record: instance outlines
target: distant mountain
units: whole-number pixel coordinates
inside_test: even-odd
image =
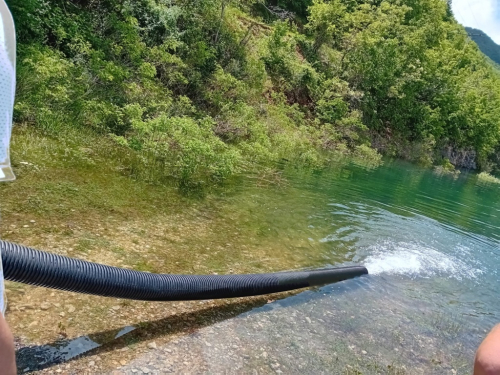
[[[482,31],[480,30],[468,27],[465,27],[466,30],[471,39],[477,44],[480,50],[492,60],[496,63],[500,65],[500,45],[496,44],[493,40]]]

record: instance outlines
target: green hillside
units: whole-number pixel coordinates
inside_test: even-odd
[[[468,27],[465,28],[470,37],[478,46],[481,51],[482,52],[497,64],[500,64],[500,45],[496,44],[490,37],[480,30]]]
[[[456,165],[492,170],[498,166],[500,131],[500,75],[485,60],[454,19],[446,3],[440,0],[330,0],[264,2],[260,0],[100,0],[7,0],[17,26],[18,50],[18,81],[15,121],[49,137],[64,138],[67,131],[85,131],[109,140],[127,156],[123,173],[140,180],[196,187],[219,182],[242,171],[257,170],[283,162],[320,168],[346,157],[377,163],[381,153],[427,163],[441,163],[443,155]]]

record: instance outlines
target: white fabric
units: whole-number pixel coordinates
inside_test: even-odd
[[[0,181],[5,180],[12,180],[14,177],[10,166],[9,149],[12,127],[12,123],[15,89],[15,79],[16,53],[15,32],[13,20],[9,10],[4,0],[0,0]],[[0,309],[2,314],[5,314],[6,303],[5,302],[5,295],[4,278],[0,251]]]
[[[4,1],[0,0],[0,96],[0,180],[10,180],[14,178],[10,167],[9,148],[12,126],[12,120],[14,103],[15,87],[15,31],[12,17]]]

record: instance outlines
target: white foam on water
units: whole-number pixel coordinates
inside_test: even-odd
[[[427,246],[415,243],[398,242],[398,243],[387,241],[370,247],[366,249],[369,254],[365,259],[364,264],[370,274],[395,274],[411,276],[428,277],[439,275],[445,275],[459,280],[463,278],[474,279],[483,272],[480,269],[476,268],[469,263],[452,255],[446,254]]]

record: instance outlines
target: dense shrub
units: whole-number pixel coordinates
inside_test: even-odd
[[[104,0],[7,0],[17,26],[18,50],[18,85],[15,120],[36,126],[55,136],[65,127],[92,129],[103,136],[109,135],[136,154],[139,161],[128,169],[133,176],[154,182],[172,180],[184,186],[195,186],[222,180],[240,171],[284,161],[318,168],[332,160],[334,155],[347,155],[376,165],[381,159],[370,147],[372,141],[389,154],[408,157],[408,150],[419,149],[416,159],[428,162],[439,158],[440,150],[470,150],[480,168],[498,172],[500,141],[500,74],[469,40],[463,28],[455,22],[446,3],[440,0],[395,0],[375,1],[353,0],[236,1],[226,0]]]

